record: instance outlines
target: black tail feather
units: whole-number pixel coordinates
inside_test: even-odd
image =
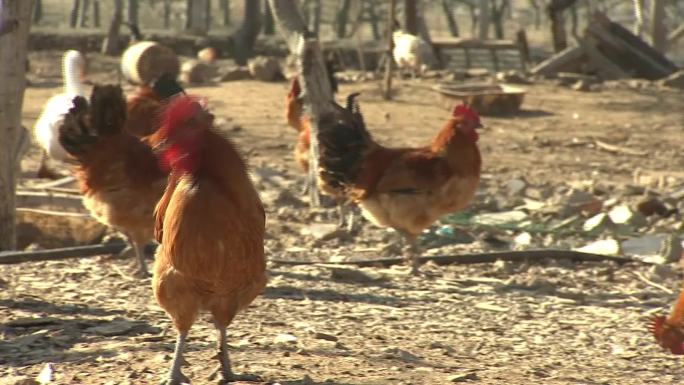
[[[322,117],[319,127],[320,167],[319,175],[324,183],[333,188],[343,190],[352,186],[359,176],[363,159],[368,150],[374,143],[364,124],[358,103],[355,99],[359,94],[348,95],[346,109],[334,103],[334,111]]]
[[[155,80],[152,84],[152,88],[159,97],[164,100],[169,98],[177,94],[185,92],[181,85],[177,81],[174,75],[168,73],[164,73]]]
[[[66,151],[74,156],[84,153],[90,145],[99,141],[101,136],[110,136],[121,132],[126,119],[126,103],[120,86],[107,85],[105,86],[95,86],[92,92],[89,103],[85,98],[79,96],[74,98],[72,107],[65,116],[63,123],[59,130],[59,141]]]

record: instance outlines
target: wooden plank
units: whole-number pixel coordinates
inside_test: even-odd
[[[471,38],[432,38],[432,44],[435,48],[440,49],[470,48],[477,49],[504,49],[517,50],[518,46],[516,42],[512,40],[483,40]]]
[[[681,25],[671,32],[668,36],[668,46],[672,46],[678,42],[683,36],[684,38],[684,24],[681,24]]]
[[[44,205],[49,205],[73,208],[84,210],[81,196],[78,196],[70,194],[57,193],[34,191],[18,191],[16,194],[16,207],[34,207]]]
[[[569,47],[548,59],[540,63],[531,70],[532,73],[538,75],[553,76],[559,72],[575,72],[571,71],[576,67],[579,68],[578,64],[585,60],[586,60],[586,55],[582,47],[577,46],[573,47]]]

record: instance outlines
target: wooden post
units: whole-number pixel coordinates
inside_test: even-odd
[[[418,12],[417,7],[416,0],[404,0],[404,21],[403,25],[406,32],[413,35],[418,35]]]
[[[393,41],[393,28],[395,19],[396,5],[396,0],[390,0],[390,4],[387,21],[387,42],[388,48],[386,56],[387,58],[385,72],[383,81],[384,85],[383,90],[383,98],[386,100],[391,100],[392,76],[394,62],[393,57],[394,42]]]
[[[655,49],[662,53],[666,52],[667,42],[667,32],[665,22],[665,0],[650,0],[650,14],[651,30],[652,44]]]
[[[346,29],[349,17],[349,13],[351,5],[351,0],[343,0],[342,4],[336,16],[336,34],[337,38],[344,38],[347,34]]]
[[[0,250],[13,250],[16,246],[15,203],[16,180],[18,172],[18,163],[22,155],[20,145],[22,138],[28,135],[21,125],[21,116],[26,80],[26,64],[28,38],[32,16],[33,0],[1,0],[0,5],[0,85],[0,149]]]
[[[98,0],[94,0],[92,6],[93,4],[93,27],[98,28],[100,28],[101,24],[100,11],[100,1]]]
[[[330,85],[321,48],[317,39],[310,37],[301,14],[299,13],[296,0],[269,0],[274,18],[291,52],[296,55],[300,83],[304,93],[306,106],[308,107],[310,119],[310,133],[309,182],[310,205],[314,207],[320,205],[320,198],[317,183],[319,153],[318,134],[318,124],[322,115],[333,110],[331,103],[334,99]]]
[[[123,0],[114,0],[114,10],[108,31],[107,37],[105,38],[102,49],[102,53],[106,55],[114,56],[119,54],[120,49],[119,44],[119,33],[122,20],[123,8]]]
[[[36,25],[37,24],[41,21],[43,14],[42,0],[36,0],[35,3],[33,14],[33,21]]]
[[[263,14],[264,24],[264,29],[263,31],[264,35],[274,35],[275,31],[274,21],[271,9],[268,1],[264,1],[264,10]]]
[[[312,31],[314,35],[318,37],[320,32],[321,16],[322,18],[321,12],[322,14],[322,4],[321,0],[314,0],[313,5],[313,26]]]
[[[230,26],[231,24],[231,15],[230,4],[230,0],[219,0],[220,5],[222,12],[222,17],[223,25],[226,26]],[[170,2],[170,0],[166,1]]]
[[[164,0],[163,5],[163,18],[164,28],[168,29],[169,27],[170,29],[171,9],[171,0]]]
[[[235,33],[233,38],[234,44],[234,60],[239,65],[246,65],[248,60],[253,54],[253,50],[258,36],[261,29],[261,14],[260,9],[261,2],[253,0],[244,0],[244,16],[242,25]]]
[[[80,28],[84,28],[88,26],[88,16],[90,8],[91,2],[91,0],[82,0],[81,2],[81,6],[78,17],[78,25]]]
[[[138,25],[139,25],[139,20],[138,16],[139,12],[139,4],[138,0],[128,0],[127,3],[127,22],[131,24]]]

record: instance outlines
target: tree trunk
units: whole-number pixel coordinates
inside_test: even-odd
[[[403,25],[406,32],[413,35],[417,35],[418,33],[417,7],[416,0],[404,0],[404,21]]]
[[[541,14],[540,7],[537,1],[538,0],[529,0],[530,5],[533,9],[534,13],[534,25],[537,30],[541,27]]]
[[[42,0],[35,0],[35,5],[33,11],[33,22],[36,24],[40,23],[41,19],[42,19],[43,13]]]
[[[231,24],[231,15],[230,4],[230,0],[219,0],[222,12],[222,17],[223,25],[226,26],[230,26]]]
[[[479,39],[484,40],[488,39],[489,35],[489,28],[491,19],[490,18],[490,13],[489,0],[479,0],[479,8],[478,6],[479,14],[478,20],[479,24],[478,35]]]
[[[392,85],[392,75],[394,63],[393,56],[394,43],[393,38],[393,27],[395,24],[396,0],[390,0],[389,6],[390,5],[387,18],[387,43],[386,65],[383,83],[383,98],[390,101],[392,97],[391,93]]]
[[[374,6],[371,5],[366,8],[366,12],[367,12],[369,16],[369,20],[371,24],[372,32],[375,40],[380,40],[381,38],[380,30],[379,25],[379,18]]]
[[[93,25],[96,29],[101,27],[100,8],[100,2],[99,0],[95,0],[92,5],[93,5]]]
[[[139,4],[138,0],[128,0],[127,3],[127,22],[131,24],[138,25],[139,25]]]
[[[253,56],[254,47],[261,28],[261,22],[260,1],[248,0],[244,0],[244,20],[242,25],[235,34],[233,39],[234,43],[234,59],[238,65],[246,65],[249,58]],[[271,10],[276,11],[272,1],[269,0],[271,6]],[[287,4],[291,1],[285,1]],[[274,17],[277,17],[274,12]]]
[[[495,37],[498,39],[504,39],[504,17],[506,10],[508,4],[506,0],[502,0],[499,4],[497,0],[491,0],[491,18],[493,22],[495,31]]]
[[[322,7],[321,0],[314,0],[314,8],[312,32],[313,32],[314,36],[318,37],[319,36],[321,20]]]
[[[16,249],[16,221],[15,202],[16,180],[19,169],[19,162],[22,155],[21,141],[28,139],[28,134],[21,124],[21,115],[26,83],[26,65],[28,38],[32,15],[33,0],[2,0],[0,4],[0,72],[0,117],[0,179],[0,251]]]
[[[210,0],[188,0],[187,20],[186,27],[187,31],[193,34],[201,36],[206,36],[208,32],[210,21]],[[252,0],[253,3],[260,3],[256,0]]]
[[[119,54],[120,49],[119,44],[119,33],[122,20],[123,8],[123,0],[114,0],[114,10],[112,18],[110,24],[107,36],[104,41],[102,49],[102,53],[106,55],[114,56]]]
[[[330,102],[334,100],[321,48],[317,39],[313,38],[307,38],[307,30],[303,19],[298,9],[296,0],[269,0],[270,5],[275,19],[291,53],[296,55],[300,82],[305,96],[305,103],[308,108],[310,119],[310,133],[309,186],[310,202],[311,206],[320,206],[320,200],[317,183],[319,153],[318,140],[318,126],[320,118],[323,114],[332,110],[332,106]]]
[[[655,49],[662,53],[665,53],[667,45],[667,31],[665,23],[665,0],[650,0],[650,14],[651,30],[652,44]]]
[[[347,37],[347,25],[349,17],[349,13],[351,6],[351,0],[343,0],[342,4],[339,10],[336,15],[336,34],[337,38],[341,39]]]
[[[72,28],[76,28],[78,24],[78,19],[80,8],[80,4],[81,4],[80,0],[73,0],[73,3],[72,8],[70,14],[70,27]]]
[[[171,0],[164,0],[163,5],[163,18],[164,28],[166,29],[170,28],[171,22],[170,23],[171,15]]]
[[[84,28],[88,26],[88,15],[90,7],[90,1],[92,0],[82,0],[81,5],[81,7],[78,18],[79,19],[78,24],[80,28]]]
[[[459,30],[457,22],[453,14],[450,2],[450,0],[441,0],[441,4],[447,21],[448,26],[451,36],[455,37],[459,37]]]
[[[264,32],[263,30],[264,35],[274,35],[275,31],[274,25],[274,21],[271,9],[268,1],[266,0],[264,3]]]
[[[559,52],[567,48],[567,39],[565,25],[565,19],[563,13],[564,10],[575,4],[577,0],[552,0],[548,5],[547,9],[551,22],[551,27],[552,39],[555,52]]]

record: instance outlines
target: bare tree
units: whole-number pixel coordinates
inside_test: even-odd
[[[448,27],[451,35],[455,37],[459,36],[459,30],[457,22],[453,14],[452,5],[450,0],[441,0],[442,8],[446,18]]]
[[[508,0],[491,0],[491,18],[493,22],[495,31],[495,35],[497,39],[504,39],[504,17],[507,9],[510,5]]]
[[[100,10],[100,1],[98,0],[94,0],[92,6],[93,4],[93,26],[98,29],[101,25]]]
[[[341,5],[336,15],[336,34],[338,38],[343,38],[347,36],[347,30],[346,30],[349,18],[349,14],[352,0],[343,0]]]
[[[219,0],[221,11],[222,9],[222,16],[223,26],[227,26],[231,25],[231,15],[230,4],[230,0]]]
[[[479,27],[478,36],[481,40],[485,40],[489,37],[490,15],[489,0],[479,0],[478,5],[479,16],[478,19]]]
[[[204,36],[208,33],[210,22],[210,0],[187,0],[186,19],[186,30],[193,34]],[[253,1],[255,3],[259,3],[259,1]]]
[[[170,29],[171,9],[171,4],[172,6],[171,0],[164,0],[163,3],[163,18],[164,28],[168,29],[169,27]]]
[[[70,14],[70,27],[72,28],[76,28],[78,24],[78,18],[80,10],[81,2],[80,0],[73,0],[72,7]]]
[[[79,11],[78,20],[78,26],[82,28],[87,27],[88,23],[88,15],[90,7],[90,1],[92,0],[82,0],[81,3],[81,7]]]
[[[261,28],[261,22],[260,1],[248,0],[244,0],[244,13],[243,24],[233,37],[234,47],[234,59],[238,65],[243,65],[247,64],[247,60],[252,57],[255,44]],[[272,2],[270,2],[271,10],[276,12]]]
[[[653,47],[657,50],[663,53],[666,51],[667,45],[667,31],[665,23],[665,0],[650,0],[650,11],[651,33]]]
[[[417,7],[416,0],[404,0],[404,21],[403,26],[407,33],[414,35],[418,35],[418,11]]]
[[[390,5],[387,20],[387,44],[386,65],[383,83],[384,84],[383,91],[383,96],[385,100],[391,100],[392,76],[394,63],[393,56],[394,45],[393,34],[393,27],[395,23],[396,4],[396,0],[390,0]]]
[[[43,15],[43,11],[42,0],[35,0],[35,5],[33,11],[33,21],[36,25],[37,24],[41,21]]]
[[[266,35],[272,35],[276,32],[275,31],[274,21],[272,13],[268,0],[265,0],[264,5],[264,13],[263,17],[264,23],[264,29],[263,33]]]
[[[318,142],[318,126],[320,118],[323,114],[332,110],[333,95],[325,66],[321,48],[317,39],[310,37],[303,19],[298,9],[296,0],[269,0],[270,5],[275,19],[290,51],[296,55],[300,81],[305,97],[305,103],[309,110],[310,122],[310,132],[309,183],[310,204],[317,207],[320,203],[320,198],[318,192],[317,180],[319,153]]]
[[[102,53],[106,55],[114,56],[119,54],[120,49],[119,44],[119,35],[123,12],[123,0],[114,0],[114,10],[108,31],[107,37],[105,38],[102,49]]]
[[[567,48],[567,38],[565,26],[564,10],[574,5],[577,0],[552,0],[548,5],[547,9],[551,22],[551,30],[554,48],[555,52],[559,52]]]
[[[0,123],[0,188],[0,250],[11,250],[16,248],[16,224],[15,193],[18,164],[22,155],[21,141],[28,140],[28,134],[21,124],[21,114],[26,82],[26,68],[27,46],[34,2],[30,0],[2,0],[0,4],[0,85]]]
[[[135,25],[139,25],[139,4],[138,0],[127,0],[127,22]]]

